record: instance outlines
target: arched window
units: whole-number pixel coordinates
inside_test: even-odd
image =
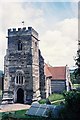
[[[18,44],[18,50],[22,50],[22,43],[19,39]]]
[[[23,80],[23,75],[20,73],[18,73],[16,77],[16,84],[23,84],[24,83]]]

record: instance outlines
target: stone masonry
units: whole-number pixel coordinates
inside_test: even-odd
[[[11,29],[8,29],[8,46],[7,53],[5,57],[4,64],[4,74],[5,72],[4,79],[4,92],[7,91],[8,95],[12,90],[12,95],[14,102],[17,102],[26,103],[27,98],[28,99],[31,99],[32,101],[41,99],[40,98],[40,97],[44,97],[45,91],[45,83],[44,74],[42,79],[40,76],[40,71],[39,67],[40,65],[40,61],[38,60],[42,60],[40,58],[39,49],[39,45],[38,34],[32,27],[28,27],[28,31],[25,26],[22,28],[18,28],[18,30],[17,31],[14,27],[11,31]],[[44,71],[43,67],[45,66],[42,66],[42,71]],[[44,73],[41,72],[43,75]],[[42,82],[43,79],[43,83],[40,82]],[[40,94],[41,92],[41,96]],[[41,83],[41,86],[40,84]],[[3,96],[4,98],[4,95]]]
[[[39,49],[39,72],[40,76],[39,74],[40,84],[40,91],[41,97],[42,99],[46,98],[46,80],[45,82],[46,78],[45,80],[44,66],[44,59],[41,54],[41,51]]]

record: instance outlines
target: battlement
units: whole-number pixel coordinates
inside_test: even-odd
[[[35,36],[33,35],[38,36],[38,34],[32,27],[28,27],[28,29],[25,27],[21,28],[16,28],[8,29],[8,34],[9,36],[12,35],[20,34],[18,35],[25,34],[25,35],[28,34],[33,34],[31,35]]]
[[[26,27],[22,27],[24,28],[17,28],[19,29],[16,28],[8,29],[8,32],[12,32],[10,33],[14,32],[23,31],[27,31]]]

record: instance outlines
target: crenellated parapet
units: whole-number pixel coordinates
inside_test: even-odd
[[[8,37],[18,36],[17,35],[19,36],[26,35],[31,35],[36,38],[38,39],[38,34],[32,27],[28,27],[28,29],[25,27],[21,28],[19,28],[15,29],[17,28],[8,29]]]
[[[20,28],[16,29],[17,28],[8,29],[8,33],[14,33],[14,34],[21,31],[24,31],[22,32],[27,31],[26,27],[22,27],[24,28]]]

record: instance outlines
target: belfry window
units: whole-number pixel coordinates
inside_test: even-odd
[[[37,51],[37,42],[35,42],[35,51]]]
[[[37,47],[37,42],[35,42],[35,47]]]
[[[18,50],[22,50],[22,42],[20,41],[18,41]]]

